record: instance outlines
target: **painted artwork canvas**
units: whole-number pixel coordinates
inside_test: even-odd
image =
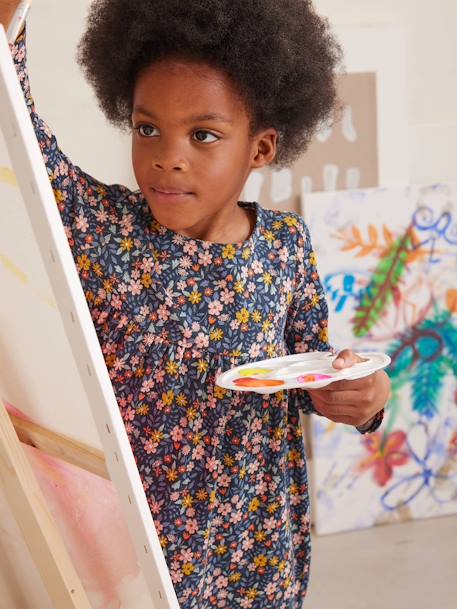
[[[457,184],[444,184],[425,187],[358,190],[330,193],[304,194],[303,212],[310,228],[329,305],[331,344],[338,349],[348,347],[361,351],[370,350],[387,353],[393,361],[387,370],[392,382],[392,391],[382,427],[374,434],[363,436],[351,428],[314,416],[312,423],[314,515],[317,533],[322,534],[367,527],[378,524],[457,513]]]

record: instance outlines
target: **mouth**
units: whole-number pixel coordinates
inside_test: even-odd
[[[161,196],[177,197],[182,196],[188,196],[194,193],[174,188],[164,187],[151,187],[151,191]]]

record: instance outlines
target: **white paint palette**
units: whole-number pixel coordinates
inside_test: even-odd
[[[372,352],[361,352],[357,354],[365,360],[350,367],[338,370],[333,367],[332,363],[336,356],[333,352],[310,352],[302,354],[297,354],[254,362],[235,367],[220,374],[216,381],[217,386],[236,391],[249,391],[264,394],[270,394],[281,390],[297,388],[314,389],[322,387],[339,380],[352,380],[364,377],[388,366],[391,360],[387,354]]]

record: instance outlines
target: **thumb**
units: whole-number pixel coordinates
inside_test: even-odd
[[[332,364],[335,369],[341,369],[345,368],[350,367],[356,363],[366,361],[356,353],[350,349],[345,349],[338,353],[337,357],[333,360]]]

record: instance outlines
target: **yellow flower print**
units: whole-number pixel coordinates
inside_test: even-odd
[[[276,231],[280,230],[282,228],[283,224],[283,222],[279,220],[278,220],[273,223],[273,229]]]
[[[227,244],[223,249],[222,253],[222,257],[229,260],[233,260],[235,257],[236,252],[236,248],[231,244]]]
[[[202,359],[199,359],[197,363],[197,369],[199,373],[205,373],[208,368],[208,362]]]
[[[191,420],[194,420],[197,416],[197,410],[193,407],[189,407],[191,408],[188,408],[186,413],[188,418]]]
[[[196,497],[198,501],[206,501],[209,495],[206,489],[199,489],[196,494]]]
[[[268,230],[267,229],[264,233],[264,237],[267,241],[271,242],[275,240],[275,236],[273,232]]]
[[[182,567],[182,571],[184,575],[189,576],[194,572],[195,568],[193,564],[191,563],[184,563]]]
[[[165,406],[170,406],[173,402],[174,398],[174,394],[173,390],[170,390],[165,393],[162,394],[162,400]]]
[[[192,497],[190,495],[186,495],[183,499],[182,503],[183,507],[187,509],[192,507],[194,502]]]
[[[273,503],[269,505],[267,511],[269,512],[267,513],[273,514],[278,510],[279,506],[280,505],[276,502],[273,502]]]
[[[57,190],[54,191],[55,198],[58,203],[62,202],[65,200],[65,196],[62,191],[57,189]]]
[[[192,442],[195,446],[199,444],[201,441],[202,437],[202,433],[200,432],[196,433],[195,433],[193,437]]]
[[[133,239],[129,237],[125,237],[121,242],[121,250],[124,251],[130,251],[133,247]]]
[[[227,467],[231,467],[233,466],[235,462],[234,458],[230,455],[225,455],[224,458],[224,465]]]
[[[177,395],[176,401],[177,405],[183,407],[187,405],[187,399],[185,395],[181,393]]]
[[[242,258],[245,260],[249,259],[249,258],[251,255],[251,249],[249,248],[244,248],[243,252],[242,253]]]
[[[103,275],[103,271],[102,267],[100,263],[97,262],[93,264],[93,271],[97,277],[102,277]],[[110,284],[111,286],[111,282],[109,282]]]
[[[315,252],[314,251],[310,253],[309,257],[309,261],[312,266],[317,266],[317,256]]]
[[[289,490],[291,495],[299,495],[297,494],[301,491],[300,490],[297,483],[295,481],[292,485],[291,483]]]
[[[174,376],[177,375],[179,368],[178,364],[175,361],[169,360],[166,365],[165,368],[167,373]]]
[[[250,503],[249,506],[249,511],[251,512],[257,512],[260,506],[260,502],[258,498],[253,498]]]
[[[315,307],[319,304],[320,298],[318,294],[314,294],[311,299],[311,304],[314,308]]]
[[[319,338],[322,342],[327,343],[328,343],[329,338],[328,335],[328,328],[322,328],[319,333]]]
[[[272,324],[271,323],[269,320],[265,320],[262,325],[262,330],[265,332],[267,332],[270,328]]]
[[[250,600],[255,600],[257,597],[259,593],[258,592],[255,588],[249,588],[246,593],[247,598]]]
[[[237,280],[239,281],[236,281],[233,288],[236,293],[240,294],[244,291],[244,287],[245,285],[243,281]]]
[[[274,567],[278,565],[279,561],[279,558],[275,556],[276,557],[271,558],[270,561],[270,565]]]
[[[242,308],[241,310],[236,313],[236,317],[239,322],[242,323],[247,323],[249,319],[250,315],[249,311],[246,308]]]
[[[210,340],[215,341],[219,341],[223,338],[224,334],[222,330],[223,329],[217,328],[215,329],[213,329],[210,333]]]
[[[176,469],[171,469],[167,472],[166,476],[168,481],[171,483],[175,482],[178,478],[178,473]]]
[[[257,556],[255,556],[253,561],[256,567],[260,567],[262,568],[266,566],[268,562],[268,560],[266,556],[262,554]]]
[[[188,298],[192,305],[193,303],[194,305],[200,303],[202,298],[202,294],[196,291],[193,291],[189,296]]]
[[[152,441],[158,443],[162,440],[163,440],[164,436],[163,432],[159,431],[160,430],[156,430],[151,433],[151,437]]]
[[[266,349],[267,356],[271,358],[272,356],[273,358],[276,352],[276,345],[272,344],[269,344]]]
[[[265,531],[260,530],[255,533],[255,540],[260,543],[266,540],[266,535]],[[266,565],[266,561],[264,565],[261,566],[265,566]]]
[[[227,546],[226,546],[222,544],[215,548],[215,552],[218,556],[222,556],[226,554],[228,550]]]
[[[77,264],[79,269],[84,271],[88,271],[89,270],[91,266],[91,262],[87,255],[85,254],[84,254],[77,257]]]
[[[298,219],[292,216],[286,216],[284,219],[285,224],[290,227],[293,226],[298,226]]]
[[[247,472],[247,469],[244,467],[243,467],[240,469],[239,476],[242,481],[246,476]]]
[[[262,316],[260,312],[258,311],[254,311],[251,316],[251,319],[256,323],[260,323],[262,319]]]
[[[141,279],[141,281],[142,285],[146,288],[150,288],[152,285],[152,278],[150,274],[148,273],[149,274],[144,274]]]
[[[144,416],[148,415],[150,411],[149,405],[143,404],[136,408],[136,411],[139,415]]]
[[[215,386],[214,391],[214,396],[218,399],[223,399],[225,396],[227,392],[224,388],[217,386]]]
[[[272,283],[272,276],[270,273],[266,272],[263,275],[263,280],[266,286],[267,285],[271,285]]]
[[[232,583],[236,583],[240,581],[242,576],[240,572],[234,572],[236,573],[232,573],[229,577],[229,581]]]

